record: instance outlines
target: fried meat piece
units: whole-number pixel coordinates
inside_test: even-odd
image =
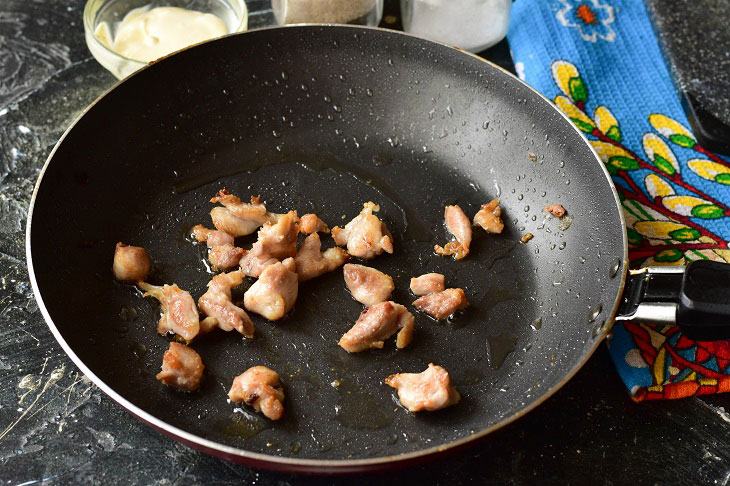
[[[232,214],[227,208],[218,206],[212,209],[210,213],[211,218],[214,225],[217,229],[236,237],[248,235],[256,231],[260,226],[258,223],[241,219]]]
[[[472,237],[472,230],[469,220],[461,208],[457,205],[445,206],[444,215],[445,225],[447,230],[458,240],[447,243],[443,248],[439,245],[434,245],[434,251],[438,254],[444,256],[453,255],[456,260],[460,260],[468,255]]]
[[[280,217],[275,224],[267,223],[258,231],[258,239],[247,253],[240,261],[241,268],[247,276],[259,277],[267,266],[277,262],[296,255],[296,243],[299,230],[298,219],[296,211],[290,211]]]
[[[248,311],[257,313],[270,320],[278,320],[285,316],[292,308],[296,300],[298,292],[298,276],[295,272],[296,266],[293,258],[288,258],[283,261],[266,266],[258,279],[244,294],[244,306]]]
[[[557,218],[560,218],[564,216],[566,212],[565,208],[560,204],[554,204],[547,206],[543,209],[552,215]]]
[[[443,291],[445,288],[445,279],[444,275],[436,273],[428,273],[411,279],[410,284],[410,289],[413,294],[417,296],[422,296],[437,292]]]
[[[145,249],[141,247],[129,246],[120,242],[116,244],[113,261],[113,272],[116,279],[120,281],[129,282],[134,282],[146,280],[151,266],[149,257]]]
[[[229,244],[225,244],[214,247],[209,250],[208,259],[214,271],[226,271],[238,267],[242,258],[246,255],[246,251],[243,249]]]
[[[196,225],[192,230],[192,234],[198,242],[205,242],[209,249],[208,258],[212,268],[217,271],[225,271],[230,270],[238,266],[241,259],[247,252],[241,248],[234,246],[234,237],[224,231],[218,229],[214,230],[208,229],[201,225]]]
[[[399,399],[402,405],[412,412],[439,410],[458,403],[460,399],[460,395],[454,386],[452,386],[448,372],[442,367],[430,363],[425,371],[418,373],[400,373],[389,376],[385,380],[386,384],[397,389]]]
[[[227,244],[233,245],[234,241],[234,237],[225,231],[219,229],[213,230],[206,228],[202,225],[198,224],[192,228],[192,236],[199,242],[206,242],[207,247],[210,248]]]
[[[237,197],[226,190],[222,189],[209,201],[213,203],[220,203],[224,207],[216,207],[211,210],[211,217],[216,228],[236,237],[250,234],[265,223],[275,223],[281,215],[268,212],[264,204],[261,203],[259,198],[252,196],[250,203],[244,203]]]
[[[391,301],[386,301],[366,308],[361,314],[353,327],[339,339],[338,345],[350,353],[358,352],[373,348],[383,348],[385,340],[397,332],[396,347],[401,349],[407,346],[411,341],[414,325],[414,316],[403,306]]]
[[[315,232],[305,238],[301,247],[294,258],[299,281],[305,281],[319,276],[325,273],[330,272],[342,265],[349,256],[346,251],[340,248],[330,248],[321,253],[321,241],[318,234]]]
[[[413,306],[437,319],[444,319],[458,310],[463,309],[469,306],[469,302],[463,290],[459,288],[450,288],[442,291],[429,294],[421,297],[413,302]]]
[[[241,284],[244,274],[241,270],[214,276],[208,284],[208,289],[198,302],[201,310],[209,317],[215,318],[217,327],[225,331],[235,330],[248,338],[253,338],[254,332],[254,325],[247,313],[232,302],[231,289]],[[206,324],[206,331],[209,330]]]
[[[373,213],[379,211],[380,207],[372,202],[367,202],[358,216],[346,224],[344,228],[336,227],[332,228],[332,235],[336,244],[340,246],[346,246],[349,254],[358,258],[371,259],[380,254],[384,251],[393,254],[393,243],[392,236],[383,222],[378,219]]]
[[[200,357],[197,352],[185,345],[175,342],[171,342],[168,350],[164,352],[161,372],[156,375],[156,378],[164,384],[185,391],[193,391],[199,388],[204,366]]]
[[[311,213],[303,215],[300,219],[300,232],[304,234],[311,234],[316,232],[329,233],[330,231],[328,226],[315,214]]]
[[[476,214],[473,219],[473,224],[481,227],[489,233],[498,234],[502,232],[504,228],[504,224],[501,218],[501,209],[498,199],[494,199],[488,203],[482,205],[480,210]]]
[[[347,287],[355,299],[366,306],[377,304],[388,300],[395,287],[392,278],[388,275],[373,268],[356,264],[346,264],[343,268],[344,279]]]
[[[254,366],[235,378],[228,395],[232,402],[243,402],[262,412],[266,417],[272,420],[278,420],[283,416],[284,410],[283,404],[284,396],[283,388],[280,383],[278,373],[264,366]]]
[[[144,297],[151,296],[159,301],[163,312],[158,325],[158,334],[173,332],[189,343],[200,331],[198,310],[192,297],[188,292],[180,289],[176,284],[159,286],[151,285],[145,282],[138,282],[138,286],[145,291]]]

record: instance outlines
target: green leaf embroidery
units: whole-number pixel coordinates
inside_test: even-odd
[[[663,250],[654,255],[654,260],[657,262],[675,262],[679,260],[683,257],[683,253],[679,250],[673,248],[671,249]]]
[[[580,130],[586,133],[592,133],[594,129],[594,127],[588,123],[585,122],[577,118],[572,118],[571,116],[571,119],[576,125]]]
[[[699,231],[695,229],[686,227],[669,232],[669,236],[674,240],[681,241],[689,241],[698,239],[701,235]]]
[[[621,131],[617,125],[614,125],[610,127],[606,133],[607,137],[614,141],[619,142],[621,141],[622,137]]]
[[[715,175],[714,181],[722,184],[729,185],[730,185],[730,174],[726,173],[720,173]]]
[[[610,157],[608,163],[612,166],[619,170],[634,170],[639,168],[639,162],[633,158],[622,156],[614,156]]]
[[[676,171],[673,165],[666,159],[659,154],[655,153],[653,162],[656,167],[663,172],[669,175],[675,175]]]
[[[696,143],[692,138],[682,134],[673,134],[669,136],[669,140],[674,143],[680,146],[688,148],[693,148]]]
[[[720,218],[724,216],[723,210],[719,207],[715,205],[709,204],[702,204],[692,208],[691,213],[693,216],[704,219],[716,219]]]
[[[570,78],[568,82],[568,87],[573,101],[578,102],[585,102],[587,99],[587,90],[581,76]]]
[[[629,242],[630,245],[635,246],[640,246],[643,240],[643,238],[632,228],[627,228],[627,234]]]

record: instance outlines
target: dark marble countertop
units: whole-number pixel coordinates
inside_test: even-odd
[[[84,378],[62,351],[43,321],[30,289],[25,262],[24,233],[28,204],[40,168],[57,139],[78,113],[116,80],[90,56],[84,41],[82,22],[83,0],[4,0],[0,4],[0,482],[10,485],[53,484],[257,484],[261,485],[410,483],[427,484],[541,483],[560,484],[609,483],[727,484],[730,477],[730,416],[723,407],[730,407],[730,395],[638,404],[631,402],[603,346],[568,385],[528,416],[490,436],[487,441],[453,457],[417,468],[388,474],[340,479],[291,476],[255,470],[206,456],[173,441],[138,422]]]

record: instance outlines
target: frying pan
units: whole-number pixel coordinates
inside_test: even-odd
[[[43,315],[64,350],[91,380],[136,417],[174,438],[202,451],[254,466],[288,471],[340,473],[392,468],[429,459],[467,445],[527,413],[554,393],[584,364],[610,329],[627,276],[627,243],[620,204],[606,170],[571,122],[536,91],[496,66],[452,48],[391,31],[345,26],[297,26],[254,31],[202,44],[162,60],[123,81],[88,108],[62,137],[42,170],[29,211],[27,249],[31,281]],[[367,263],[393,276],[397,287],[392,299],[407,305],[414,299],[407,291],[409,278],[427,272],[444,273],[448,286],[464,288],[473,306],[449,322],[436,322],[418,313],[413,344],[397,352],[392,342],[383,349],[349,355],[335,344],[363,310],[345,289],[340,271],[303,284],[294,311],[282,321],[271,323],[255,316],[256,338],[249,341],[235,333],[214,332],[191,343],[207,365],[201,391],[187,395],[161,386],[154,377],[169,339],[156,334],[159,305],[112,278],[111,261],[116,241],[146,247],[153,261],[152,284],[175,283],[198,299],[211,276],[204,265],[205,251],[188,240],[189,229],[198,222],[210,226],[208,199],[221,187],[243,197],[260,194],[272,211],[315,212],[331,226],[348,222],[369,199],[381,205],[380,216],[395,235],[395,252]],[[447,368],[463,398],[457,406],[434,413],[411,414],[401,408],[382,379],[395,372],[421,372],[431,361]],[[443,205],[458,203],[469,216],[495,196],[500,198],[507,229],[497,237],[476,229],[471,254],[459,263],[433,254],[433,245],[449,239],[442,225]],[[225,399],[233,377],[254,365],[265,365],[279,371],[287,393],[285,418],[274,423]],[[559,202],[568,210],[568,220],[547,219],[542,207]],[[526,231],[536,235],[525,245],[519,240]]]

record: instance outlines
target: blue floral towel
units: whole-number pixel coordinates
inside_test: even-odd
[[[680,265],[699,259],[730,261],[730,161],[699,146],[691,132],[663,60],[643,2],[639,0],[516,0],[508,37],[519,76],[554,101],[586,135],[612,175],[619,191],[626,217],[632,267],[659,265]],[[611,356],[634,400],[672,398],[730,390],[730,342],[708,343],[693,341],[683,337],[676,326],[651,326],[643,324],[616,324],[609,345]]]

